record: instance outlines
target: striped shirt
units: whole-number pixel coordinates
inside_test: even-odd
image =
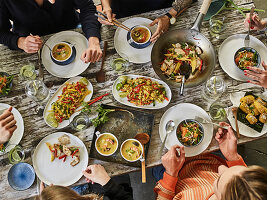
[[[229,162],[224,160],[221,158],[212,154],[204,154],[194,157],[186,158],[186,160],[183,167],[180,171],[178,177],[173,177],[164,172],[163,179],[158,181],[154,189],[158,200],[208,200],[213,194],[213,182],[219,177],[218,170],[219,165],[225,165],[229,167],[233,166],[238,165],[246,166],[241,156],[239,160]]]

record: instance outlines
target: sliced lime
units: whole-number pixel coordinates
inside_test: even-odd
[[[84,77],[80,79],[79,82],[85,85],[89,85],[87,84],[89,83],[88,80]]]
[[[77,127],[78,130],[82,130],[85,126],[84,124],[79,124]]]
[[[118,71],[122,69],[123,65],[120,63],[116,63],[115,66],[115,70]]]
[[[23,73],[24,78],[25,77],[29,77],[28,78],[33,76],[33,71],[31,71],[25,70]]]
[[[220,108],[217,112],[215,117],[213,118],[216,119],[222,119],[226,116],[226,112],[224,108]]]
[[[57,128],[59,123],[57,121],[54,116],[54,113],[49,113],[46,118],[47,123],[51,126],[55,128]]]
[[[16,150],[15,149],[12,153],[12,159],[17,162],[20,162],[21,161],[21,157],[20,156]]]

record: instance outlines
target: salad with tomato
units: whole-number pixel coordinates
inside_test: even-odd
[[[238,50],[235,55],[235,63],[239,69],[240,68],[242,70],[246,70],[248,66],[249,67],[257,67],[260,62],[259,59],[259,55],[256,50],[255,50],[251,48],[245,49],[247,48],[242,48]]]
[[[7,73],[1,72],[0,73],[0,96],[6,95],[10,92],[12,85],[13,75],[9,76]]]

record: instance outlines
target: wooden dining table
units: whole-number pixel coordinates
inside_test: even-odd
[[[19,77],[20,68],[27,63],[32,63],[37,66],[38,58],[37,54],[28,54],[22,51],[14,51],[9,49],[5,46],[0,46],[0,71],[14,75],[13,87],[11,93],[4,97],[0,97],[0,103],[5,103],[15,107],[21,114],[23,118],[25,128],[23,137],[20,143],[26,154],[25,162],[32,164],[31,157],[32,152],[41,139],[52,133],[59,131],[49,127],[45,122],[40,110],[40,106],[31,99],[26,96],[24,88],[26,81]],[[150,145],[146,162],[147,167],[152,167],[162,164],[157,155],[162,143],[159,134],[159,126],[160,120],[164,112],[169,108],[180,103],[192,103],[198,105],[208,112],[209,104],[201,96],[201,92],[203,88],[204,84],[191,88],[185,88],[184,96],[179,96],[179,88],[171,88],[173,96],[170,103],[167,107],[157,110],[145,110],[145,112],[154,114],[155,118]],[[111,93],[112,85],[118,74],[112,69],[111,64],[112,59],[118,55],[114,47],[114,35],[117,27],[104,25],[101,29],[102,45],[103,47],[103,41],[107,41],[108,45],[104,67],[106,74],[106,81],[103,83],[97,83],[95,77],[96,72],[100,69],[101,62],[91,63],[87,69],[80,75],[89,79],[93,86],[94,90],[93,98],[97,97],[106,93]],[[229,36],[236,34],[246,33],[247,29],[243,26],[244,17],[236,11],[231,10],[221,11],[220,16],[225,16],[225,21],[226,29],[221,35],[221,39],[213,38],[209,33],[209,24],[207,20],[202,23],[201,32],[212,42],[217,54],[221,43]],[[0,156],[0,199],[7,200],[24,199],[32,197],[38,194],[37,185],[37,180],[29,189],[22,191],[17,191],[11,188],[8,182],[7,176],[9,171],[12,166],[8,161],[7,154]],[[196,17],[201,4],[203,0],[199,0],[178,17],[175,24],[168,29],[191,28]],[[110,163],[90,158],[89,164],[97,163],[103,165],[109,174],[109,175],[114,176],[140,170],[140,168],[136,168],[114,163]],[[143,64],[138,64],[130,63],[129,74],[143,75],[158,78],[153,69],[151,62]],[[213,75],[222,77],[227,86],[237,87],[244,82],[234,80],[223,71],[217,60]],[[44,68],[44,82],[53,92],[68,79],[59,78],[49,74]],[[80,132],[76,132],[67,127],[61,131],[73,133],[81,138],[90,152],[93,135],[91,132],[88,136],[87,130]],[[120,22],[132,17],[144,17],[152,20],[166,13],[169,8],[153,11],[126,18],[119,19]],[[99,103],[128,108],[115,100],[111,94],[103,99]],[[249,0],[235,0],[236,4],[242,7],[249,8],[253,7],[253,1]],[[267,137],[267,133],[259,138],[252,138],[241,136],[238,140],[238,144],[245,143],[262,138]],[[220,101],[227,106],[232,106],[228,93],[226,92],[220,97]],[[251,34],[266,44],[267,41],[266,36],[263,32],[258,31]],[[218,150],[218,145],[214,138],[205,152],[209,152]],[[85,183],[85,179],[81,178],[75,185],[77,185]],[[42,40],[46,41],[52,35],[42,36]],[[73,30],[82,33],[82,29]],[[217,130],[214,129],[214,135]]]

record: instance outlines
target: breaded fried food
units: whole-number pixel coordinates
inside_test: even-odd
[[[247,104],[243,102],[243,103],[240,104],[239,108],[244,112],[247,114],[251,112],[250,111],[248,104]]]
[[[258,121],[256,117],[250,113],[246,116],[246,118],[249,122],[250,124],[254,124],[258,122],[256,121]]]
[[[249,105],[253,103],[255,101],[255,97],[251,95],[249,95],[242,97],[240,100],[241,103],[244,103]]]
[[[259,121],[263,123],[267,123],[267,114],[266,113],[262,113],[259,117]]]

